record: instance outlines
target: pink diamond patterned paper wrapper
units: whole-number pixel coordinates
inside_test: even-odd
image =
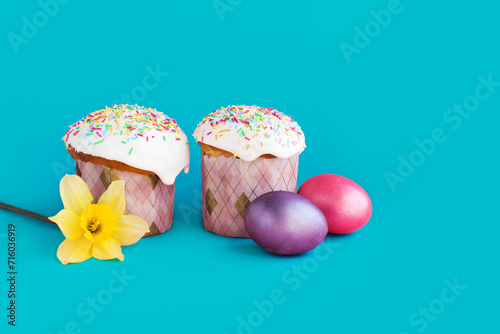
[[[174,208],[175,185],[166,185],[161,181],[157,175],[144,175],[123,171],[92,163],[76,160],[76,174],[80,176],[88,185],[96,202],[112,182],[116,180],[123,180],[125,184],[125,193],[126,207],[125,214],[138,216],[144,219],[149,225],[150,231],[144,237],[160,234],[165,232],[170,229],[172,225]]]
[[[299,153],[288,159],[273,159],[259,158],[252,162],[248,162],[232,157],[220,156],[216,157],[202,154],[201,165],[202,180],[203,214],[204,227],[208,231],[224,236],[231,237],[250,238],[244,225],[244,218],[247,207],[256,198],[265,193],[282,190],[296,193]]]

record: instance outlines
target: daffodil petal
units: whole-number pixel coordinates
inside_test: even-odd
[[[65,239],[60,245],[57,252],[57,256],[60,261],[64,264],[81,262],[89,259],[92,255],[92,243],[85,237],[82,236],[75,240]]]
[[[73,175],[65,175],[62,179],[60,183],[60,191],[62,200],[65,208],[74,211],[78,215],[87,210],[93,200],[92,194],[91,194],[88,186],[79,176]]]
[[[130,245],[135,243],[141,239],[144,235],[150,231],[149,228],[148,223],[140,217],[132,215],[123,215],[116,221],[113,232],[111,236],[122,246],[126,245]]]
[[[105,260],[118,258],[120,261],[124,261],[124,256],[122,253],[121,248],[117,241],[112,238],[108,238],[104,240],[93,244],[92,251],[94,257],[101,260]]]
[[[62,209],[57,215],[53,217],[49,217],[50,220],[56,223],[61,230],[65,237],[70,240],[74,240],[78,238],[84,234],[84,230],[80,224],[80,217],[71,210],[67,209]]]
[[[126,204],[125,200],[124,187],[124,181],[120,180],[118,181],[113,181],[106,191],[103,193],[98,202],[98,205],[102,205],[105,204],[111,208],[114,215],[119,217],[123,215],[125,211]]]

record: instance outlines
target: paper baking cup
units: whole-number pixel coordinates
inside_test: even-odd
[[[245,238],[250,237],[246,230],[244,223],[245,212],[251,202],[260,195],[273,191],[285,191],[296,192],[299,155],[295,155],[288,159],[273,159],[259,158],[252,162],[246,162],[235,157],[220,156],[216,157],[202,154],[201,164],[204,226],[206,230],[222,236]]]
[[[126,215],[135,215],[144,219],[149,225],[150,232],[146,233],[144,237],[161,234],[165,232],[171,228],[173,219],[174,205],[175,185],[166,185],[161,181],[157,175],[143,175],[135,173],[123,171],[88,162],[76,160],[76,173],[87,183],[96,202],[114,180],[123,180],[125,184]]]

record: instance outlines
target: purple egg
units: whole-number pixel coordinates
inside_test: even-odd
[[[246,211],[245,220],[245,226],[250,236],[259,246],[272,253],[283,255],[297,255],[308,251],[314,248],[324,240],[328,232],[328,226],[326,218],[320,209],[309,200],[302,196],[295,193],[284,191],[275,191],[263,195],[255,199],[249,206]]]

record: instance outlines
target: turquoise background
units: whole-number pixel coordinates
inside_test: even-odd
[[[371,11],[378,12],[394,5],[391,1],[255,1],[222,0],[217,3],[221,17],[212,1],[71,1],[49,9],[49,17],[37,1],[3,2],[0,6],[0,91],[1,129],[0,200],[51,216],[62,208],[57,185],[63,174],[75,172],[61,138],[70,123],[135,91],[130,101],[157,108],[176,118],[188,135],[206,113],[228,104],[251,104],[277,108],[294,117],[305,131],[308,147],[301,157],[299,183],[319,173],[341,174],[359,183],[371,197],[375,212],[364,229],[346,236],[328,236],[325,242],[333,252],[319,248],[297,257],[277,257],[262,250],[251,241],[225,238],[206,232],[202,225],[200,203],[200,149],[190,137],[192,162],[190,174],[178,176],[174,227],[166,233],[124,248],[125,262],[89,260],[80,264],[64,266],[56,259],[56,249],[64,237],[56,227],[5,211],[0,212],[1,333],[366,333],[491,333],[499,331],[498,214],[498,134],[500,87],[494,88],[466,119],[446,112],[454,104],[473,103],[480,76],[500,81],[499,6],[492,1],[402,1],[388,24],[378,30]],[[7,326],[6,233],[9,222],[17,227],[17,327]],[[422,158],[415,141],[430,138],[434,129],[442,129],[446,137],[424,161],[391,188],[386,179],[387,172],[398,173],[399,159]],[[260,319],[254,302],[262,303],[277,288],[286,300]],[[373,29],[348,60],[340,49],[343,42],[355,46],[356,29]],[[141,89],[148,67],[166,72],[154,90]],[[443,304],[441,293],[456,278],[462,289],[450,304]],[[118,292],[108,292],[115,273],[124,271],[133,278]],[[91,320],[87,298],[98,298],[105,303]],[[305,265],[311,272],[301,278],[290,270]],[[23,18],[39,25],[36,32],[23,27]],[[426,318],[418,314],[430,306],[435,312]],[[240,327],[241,318],[254,327]],[[25,38],[17,47],[10,40]]]

